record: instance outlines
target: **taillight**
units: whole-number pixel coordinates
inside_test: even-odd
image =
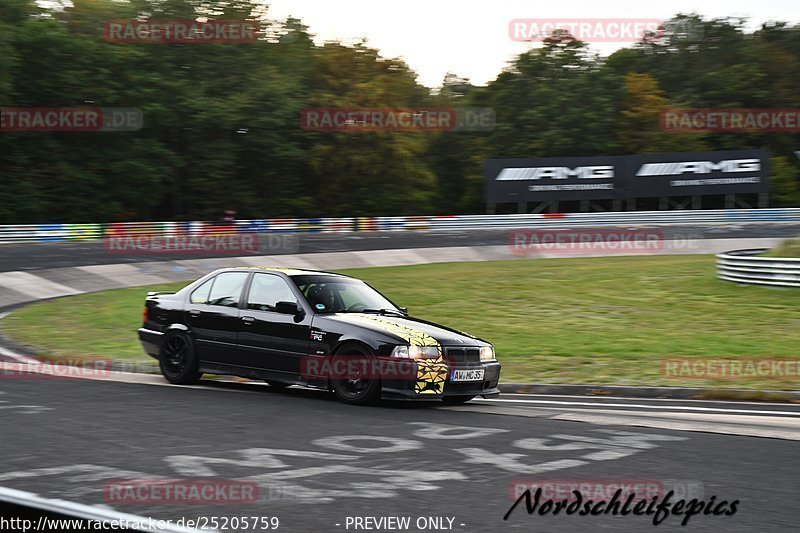
[[[142,315],[142,322],[145,323],[148,321],[149,317],[149,311],[147,306],[146,304],[143,308]]]

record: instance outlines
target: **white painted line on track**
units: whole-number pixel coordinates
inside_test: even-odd
[[[694,413],[663,411],[654,412],[650,411],[639,411],[608,409],[577,409],[569,409],[570,414],[600,415],[648,418],[673,419],[683,422],[709,422],[716,423],[724,419],[727,423],[760,426],[772,426],[800,428],[800,420],[796,417],[782,417],[734,414],[727,414],[724,418],[715,413]],[[542,408],[551,412],[559,409],[544,407]]]
[[[635,416],[596,414],[588,412],[567,412],[549,418],[555,420],[590,423],[601,425],[643,427],[674,431],[686,431],[727,435],[731,435],[788,440],[800,440],[800,431],[792,427],[785,428],[779,427],[762,426],[750,424],[744,425],[730,424],[726,418],[721,417],[714,422],[702,421],[686,421],[663,418],[649,418],[641,416]]]
[[[590,399],[603,400],[616,400],[621,401],[628,400],[633,401],[662,402],[667,403],[671,402],[692,403],[705,403],[739,405],[747,405],[751,406],[757,403],[764,403],[771,406],[797,406],[800,410],[800,403],[772,402],[733,401],[729,400],[699,399],[656,398],[649,398],[625,396],[607,395],[572,395],[542,394],[510,393],[501,393],[501,400],[507,397],[530,398],[554,398],[558,399],[563,398],[574,399],[586,401]],[[768,391],[771,392],[783,392],[781,391]]]
[[[566,407],[575,406],[596,406],[609,407],[634,408],[664,410],[666,406],[660,406],[640,404],[620,403],[604,403],[600,404],[595,402],[575,402],[540,400],[504,399],[484,399],[475,401],[479,403],[489,402],[494,403],[506,403],[529,404],[541,406],[546,405],[562,405]],[[800,417],[800,411],[781,411],[759,410],[729,409],[692,406],[669,406],[668,409],[674,410],[708,412],[739,414],[777,414],[798,417]]]
[[[124,513],[108,508],[58,499],[45,498],[34,493],[17,490],[6,487],[0,487],[0,502],[3,502],[52,513],[61,514],[71,517],[99,522],[108,527],[111,522],[119,523],[139,524],[140,531],[174,533],[194,533],[199,530],[188,528],[175,524]],[[39,530],[39,524],[45,525],[41,520],[37,523],[30,524],[38,526],[34,530]],[[91,531],[96,528],[86,527]],[[51,518],[51,522],[58,521]],[[107,529],[114,529],[112,526]]]
[[[0,370],[5,371],[8,375],[0,374],[0,380],[7,379],[11,376],[17,379],[27,377],[33,374],[42,375],[44,379],[82,379],[94,381],[152,385],[188,389],[197,389],[244,393],[253,393],[253,390],[216,387],[203,384],[203,380],[198,385],[178,385],[170,383],[159,374],[147,374],[85,369],[77,367],[66,367],[55,364],[33,359],[29,359],[21,362],[0,362]],[[234,381],[220,380],[218,381],[209,381],[205,383],[218,383],[222,382],[229,383]],[[269,386],[263,383],[264,388]],[[16,354],[17,357],[23,357]]]
[[[0,356],[8,357],[18,362],[23,363],[33,363],[38,361],[32,358],[18,354],[10,350],[0,347]]]

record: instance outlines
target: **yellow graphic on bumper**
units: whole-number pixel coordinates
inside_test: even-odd
[[[432,359],[417,360],[417,375],[414,387],[415,394],[426,394],[439,395],[443,394],[444,386],[448,373],[448,367],[443,359],[442,347],[435,338],[409,326],[402,325],[376,316],[354,315],[347,315],[347,320],[358,322],[374,327],[378,327],[403,339],[411,346],[436,346],[439,357]]]
[[[433,360],[421,360],[417,362],[417,378],[414,389],[416,394],[428,394],[439,395],[443,394],[444,386],[448,373],[448,365],[440,358]]]

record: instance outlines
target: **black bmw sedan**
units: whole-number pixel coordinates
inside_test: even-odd
[[[143,312],[143,326],[137,331],[145,351],[158,360],[163,376],[173,384],[192,384],[205,373],[234,375],[263,380],[277,388],[297,385],[332,390],[343,402],[364,404],[382,398],[462,403],[478,396],[497,396],[500,367],[491,344],[468,334],[413,317],[363,281],[334,273],[293,269],[240,267],[217,270],[174,293],[148,293]]]

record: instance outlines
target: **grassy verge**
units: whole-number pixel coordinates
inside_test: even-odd
[[[766,253],[764,255],[768,257],[789,258],[800,258],[800,239],[788,239],[779,246],[770,250]]]
[[[677,379],[664,377],[660,363],[663,358],[728,357],[766,357],[797,358],[800,345],[800,290],[740,286],[716,280],[712,256],[663,256],[499,261],[345,270],[371,283],[399,304],[409,306],[413,314],[467,331],[493,342],[504,365],[503,381],[637,385],[708,386],[778,389],[799,389],[797,377],[720,380]],[[38,303],[16,311],[0,322],[3,332],[19,342],[34,346],[51,355],[83,355],[149,361],[139,348],[135,333],[140,321],[141,306],[147,290],[172,290],[183,284],[119,290]]]

